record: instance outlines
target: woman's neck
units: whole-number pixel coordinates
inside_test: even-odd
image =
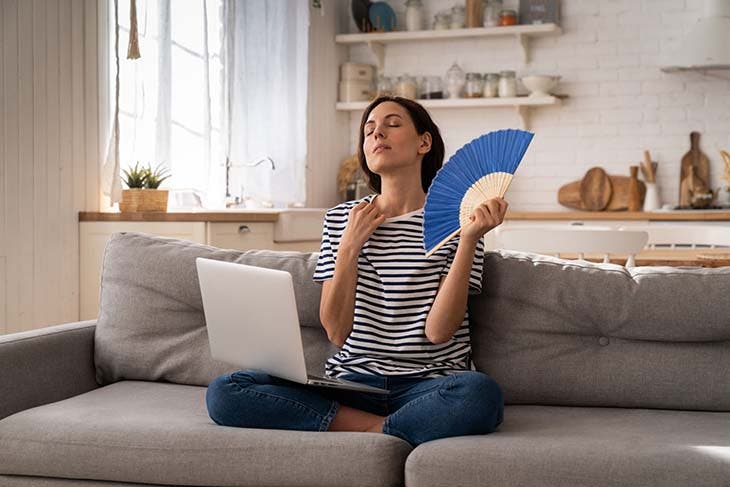
[[[418,210],[424,206],[426,194],[423,191],[420,184],[416,187],[395,187],[382,184],[381,189],[381,193],[375,197],[373,201],[380,212],[384,214],[387,218],[398,216]]]

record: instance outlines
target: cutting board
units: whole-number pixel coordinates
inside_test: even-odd
[[[611,197],[604,211],[623,211],[628,209],[629,195],[629,183],[630,177],[609,175],[608,177],[612,188]],[[589,210],[583,203],[581,197],[581,180],[566,184],[559,189],[558,196],[558,202],[562,205],[571,208],[581,210]],[[639,181],[639,188],[642,200],[646,192],[646,187],[643,181]]]
[[[612,196],[612,185],[609,177],[603,169],[599,167],[595,167],[588,170],[581,181],[580,188],[580,200],[586,209],[592,211],[600,211],[606,208]]]
[[[695,166],[695,177],[701,180],[700,185],[699,192],[702,192],[710,187],[709,172],[709,160],[706,155],[702,153],[699,147],[700,137],[700,133],[695,131],[690,133],[690,150],[681,158],[680,187],[682,182],[689,174],[689,166]]]

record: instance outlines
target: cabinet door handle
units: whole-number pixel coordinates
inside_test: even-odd
[[[249,226],[244,224],[239,226],[238,231],[239,234],[247,233],[251,232],[251,230]]]

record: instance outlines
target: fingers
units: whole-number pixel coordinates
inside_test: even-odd
[[[502,222],[508,206],[508,203],[502,198],[492,198],[481,204],[474,209],[470,220],[484,226],[493,227],[498,225]]]

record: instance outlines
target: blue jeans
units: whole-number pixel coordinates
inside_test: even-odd
[[[503,398],[501,389],[495,381],[485,374],[477,371],[466,371],[439,378],[411,378],[395,376],[352,374],[342,375],[344,379],[389,389],[389,394],[381,394],[303,385],[253,370],[244,370],[218,377],[208,385],[206,400],[209,415],[213,421],[220,425],[239,427],[315,431],[327,431],[341,404],[385,417],[382,432],[404,439],[414,446],[427,441],[445,437],[492,433],[503,421]]]

